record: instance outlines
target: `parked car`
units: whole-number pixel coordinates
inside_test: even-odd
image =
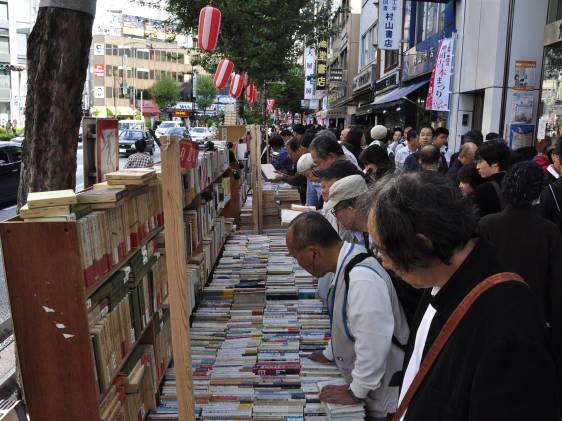
[[[145,130],[145,125],[143,120],[120,120],[118,124],[119,130],[119,131],[128,130],[141,130],[141,131]]]
[[[181,127],[181,126],[180,122],[174,121],[163,121],[158,127],[155,132],[157,138],[159,138],[163,135],[165,135],[167,130],[171,128],[176,128]]]
[[[24,136],[22,134],[11,139],[11,143],[12,142],[19,144],[21,146],[24,140]]]
[[[124,130],[119,133],[119,153],[123,155],[128,156],[136,152],[135,146],[135,142],[139,140],[145,140],[147,144],[146,152],[148,152],[152,155],[154,152],[154,140],[151,135],[147,131],[135,130]]]
[[[17,194],[19,185],[22,149],[19,143],[9,141],[0,143],[0,203],[6,204],[17,201]]]
[[[204,127],[192,127],[190,131],[190,133],[192,140],[200,142],[204,142],[207,140],[213,140],[215,137],[211,131],[208,128]]]

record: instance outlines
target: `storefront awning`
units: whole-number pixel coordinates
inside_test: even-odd
[[[400,101],[405,97],[423,86],[428,83],[428,79],[422,81],[405,86],[397,88],[386,94],[376,97],[373,103],[369,104],[378,108],[385,105]]]
[[[92,116],[101,117],[127,116],[135,116],[135,111],[130,107],[117,107],[93,106],[90,111]]]
[[[147,107],[143,107],[142,112],[143,116],[157,116],[161,113],[159,108],[155,107],[149,107],[151,106]]]

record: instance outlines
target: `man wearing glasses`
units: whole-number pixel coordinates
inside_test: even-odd
[[[404,354],[401,344],[406,343],[409,331],[406,319],[389,276],[375,258],[369,255],[358,261],[356,257],[367,252],[361,245],[344,242],[326,219],[318,213],[310,212],[297,216],[289,226],[286,239],[289,252],[303,268],[318,278],[330,272],[335,273],[328,297],[328,306],[331,317],[331,340],[325,351],[315,351],[309,358],[321,363],[335,362],[348,384],[343,386],[332,385],[323,388],[320,397],[323,402],[350,405],[364,401],[369,420],[382,421],[396,411],[398,396],[398,388],[390,385],[394,375],[401,370]]]

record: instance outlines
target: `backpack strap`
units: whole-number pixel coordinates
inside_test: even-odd
[[[526,285],[522,277],[514,273],[509,273],[506,272],[493,275],[487,278],[475,286],[464,298],[457,306],[444,325],[422,361],[420,365],[419,370],[408,389],[397,411],[391,421],[400,421],[420,386],[442,350],[446,344],[448,340],[473,304],[481,295],[494,286],[502,283],[514,281]]]
[[[492,180],[491,183],[496,193],[500,206],[500,210],[506,209],[505,208],[507,204],[504,197],[499,184],[496,180]]]
[[[349,288],[350,277],[350,273],[353,268],[357,266],[363,267],[371,270],[376,273],[380,276],[372,267],[365,265],[361,265],[359,264],[368,258],[372,257],[376,259],[373,253],[369,250],[365,253],[360,253],[353,257],[348,263],[345,268],[344,273],[345,288],[344,297],[344,303],[342,311],[343,313],[343,322],[346,334],[350,340],[354,342],[355,340],[349,329],[348,323],[347,312],[347,300]],[[399,348],[405,352],[406,345],[401,343],[393,334],[392,339],[392,343]]]

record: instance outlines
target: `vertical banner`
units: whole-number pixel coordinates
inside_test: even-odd
[[[276,99],[271,98],[267,98],[266,101],[266,105],[267,111],[270,115],[271,114],[274,112],[275,100]]]
[[[379,0],[379,6],[378,29],[378,48],[382,50],[400,50],[400,46],[402,34],[402,22],[403,0]]]
[[[317,45],[316,54],[317,52],[316,63],[316,91],[322,91],[326,90],[327,84],[327,57],[328,45],[327,40],[320,40]]]
[[[313,98],[314,92],[314,85],[312,79],[314,78],[316,67],[315,68],[316,60],[316,51],[314,47],[305,47],[305,55],[304,59],[305,63],[305,71],[304,94],[304,98],[309,99]]]
[[[449,111],[450,86],[450,82],[452,74],[453,48],[453,38],[446,38],[439,41],[437,54],[429,85],[426,106],[426,110],[443,111]]]
[[[96,151],[97,181],[99,183],[104,181],[105,174],[119,170],[118,130],[118,119],[108,119],[98,118],[96,122]]]

